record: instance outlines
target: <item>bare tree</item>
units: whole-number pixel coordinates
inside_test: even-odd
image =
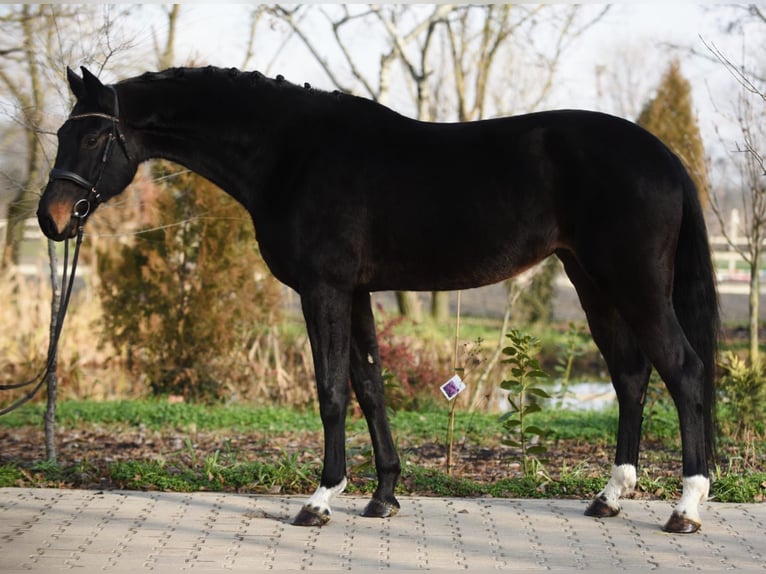
[[[473,6],[441,4],[429,6],[398,5],[344,6],[327,7],[303,6],[297,8],[273,7],[270,13],[288,26],[290,31],[305,47],[333,84],[340,90],[361,94],[388,105],[401,108],[424,121],[469,121],[516,111],[528,111],[539,107],[551,93],[560,61],[572,43],[604,15],[605,9],[590,12],[578,6],[514,5]],[[413,295],[399,293],[398,299],[401,312],[409,315],[420,312]],[[432,314],[440,318],[447,314],[446,294],[437,294],[433,299]],[[370,66],[369,46],[378,45],[378,66]],[[340,57],[328,57],[327,38]],[[358,38],[364,38],[366,50],[358,50]],[[409,94],[408,102],[400,99],[402,94]],[[523,74],[525,68],[533,69],[533,73]],[[399,89],[391,89],[396,81]]]
[[[642,43],[636,43],[618,45],[606,55],[604,60],[595,66],[596,95],[600,105],[603,109],[624,118],[637,118],[644,104],[649,98],[654,87],[652,83],[655,77],[655,71],[661,64],[653,60],[648,59]]]
[[[11,108],[6,109],[6,116],[20,128],[20,136],[15,154],[26,159],[23,168],[14,172],[4,171],[5,180],[12,183],[12,198],[8,208],[8,225],[4,250],[0,267],[7,268],[18,260],[20,241],[23,237],[23,221],[33,213],[49,160],[46,144],[51,133],[48,125],[53,107],[64,99],[56,87],[70,59],[76,54],[104,64],[128,45],[113,35],[113,13],[110,8],[101,13],[102,19],[94,18],[93,7],[70,7],[55,5],[12,5],[0,11],[0,20],[6,33],[0,41],[0,82],[9,96]],[[57,331],[62,285],[58,282],[56,252],[53,244],[48,241],[52,291],[49,360],[45,381],[48,399],[44,420],[46,453],[48,460],[56,460],[55,437],[55,414],[58,383],[56,373],[57,342],[53,334]],[[93,50],[86,55],[81,50],[86,48]],[[64,41],[64,37],[72,37],[71,42]]]
[[[429,55],[437,25],[443,22],[453,7],[445,4],[427,8],[408,6],[389,5],[356,7],[345,5],[330,8],[305,6],[291,9],[279,6],[274,7],[270,13],[286,23],[322,68],[330,80],[338,89],[350,93],[359,93],[383,104],[390,105],[391,86],[394,63],[400,62],[406,76],[416,87],[415,109],[418,119],[431,120],[429,112],[430,99],[429,82],[431,71]],[[368,30],[376,30],[383,37],[377,74],[371,72],[362,62],[353,46],[354,40],[359,37],[360,24]],[[331,36],[340,56],[341,65],[329,60],[323,53],[318,41],[306,31],[306,20],[316,14],[321,17],[321,21],[331,30]],[[399,291],[396,295],[400,313],[419,321],[423,313],[417,294]]]
[[[434,119],[465,121],[480,120],[492,115],[506,115],[537,110],[551,94],[561,62],[568,48],[605,15],[610,7],[600,8],[594,12],[584,11],[581,6],[514,5],[503,4],[483,6],[465,6],[452,11],[446,31],[451,77],[454,86],[452,93],[455,100],[452,113],[446,113]],[[432,314],[437,319],[444,319],[448,314],[446,293],[433,293]],[[506,300],[512,306],[519,297],[510,297]],[[523,74],[524,69],[533,69],[536,73],[529,75]]]
[[[608,13],[609,6],[592,11],[576,5],[553,5],[502,4],[482,6],[464,6],[456,10],[449,23],[448,34],[456,96],[457,121],[467,121],[481,119],[491,116],[533,111],[539,109],[551,95],[561,63],[569,48]]]
[[[175,42],[177,26],[181,4],[173,4],[168,7],[160,7],[167,19],[167,33],[165,39],[164,45],[160,47],[160,42],[155,31],[153,30],[154,49],[160,69],[168,68],[174,64],[175,50]]]
[[[759,316],[760,270],[766,238],[766,165],[764,157],[766,150],[766,84],[748,69],[745,64],[736,65],[730,60],[713,44],[706,44],[709,50],[733,76],[740,88],[737,98],[735,123],[738,133],[731,154],[738,168],[740,185],[741,229],[745,241],[744,246],[735,238],[725,221],[726,217],[719,196],[712,194],[711,206],[719,221],[722,233],[731,247],[739,254],[749,267],[749,353],[751,364],[759,363]]]
[[[41,29],[50,32],[42,37],[51,42],[49,13],[45,7],[24,4],[3,14],[1,21],[4,29],[11,32],[4,37],[7,43],[0,51],[3,60],[0,69],[0,81],[12,99],[15,108],[13,120],[23,128],[24,145],[26,149],[26,160],[23,172],[6,176],[7,181],[13,182],[15,189],[7,211],[8,224],[1,264],[4,268],[18,259],[18,247],[23,234],[23,221],[33,212],[36,195],[35,190],[40,180],[43,151],[39,141],[39,134],[42,125],[45,93],[39,59],[38,48]]]
[[[7,212],[8,224],[4,249],[0,263],[3,268],[18,260],[18,249],[23,233],[22,222],[33,214],[40,188],[44,182],[48,161],[46,145],[51,138],[43,138],[51,133],[50,111],[57,105],[69,100],[62,90],[64,70],[74,59],[94,63],[101,68],[113,57],[126,50],[131,45],[114,29],[114,20],[125,14],[106,7],[20,4],[0,9],[0,24],[3,28],[3,36],[0,40],[0,84],[8,96],[10,107],[4,110],[6,118],[19,127],[21,143],[16,146],[15,155],[24,158],[22,169],[5,169],[2,174],[12,193]]]
[[[431,54],[436,39],[437,27],[448,22],[447,17],[453,9],[452,5],[442,4],[435,7],[425,18],[418,20],[403,33],[397,27],[399,14],[391,10],[383,10],[380,6],[373,7],[373,11],[389,36],[392,47],[386,60],[389,69],[395,58],[400,62],[406,78],[414,87],[414,100],[416,111],[416,118],[422,121],[433,121],[438,118],[433,99],[432,85],[434,70]],[[438,320],[446,319],[449,313],[448,302],[448,293],[435,291],[432,295],[431,316]],[[413,293],[397,292],[397,300],[402,314],[411,316],[420,314],[419,301]]]
[[[267,6],[263,5],[258,5],[252,9],[249,16],[250,20],[249,24],[248,37],[241,66],[242,69],[246,69],[255,56],[254,49],[256,34],[265,14],[267,13]]]

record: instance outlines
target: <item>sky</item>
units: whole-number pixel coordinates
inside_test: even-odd
[[[736,58],[742,51],[742,35],[724,33],[723,28],[731,11],[710,8],[705,5],[687,2],[622,3],[613,5],[604,19],[591,29],[567,54],[563,61],[555,90],[545,107],[598,109],[634,119],[672,57],[680,57],[682,64],[682,71],[692,84],[694,102],[706,143],[717,140],[716,130],[730,131],[732,79],[720,64],[711,62],[703,41],[716,44]],[[243,5],[223,4],[210,5],[193,3],[183,6],[176,54],[177,64],[191,60],[222,66],[239,66],[243,58],[248,19]],[[331,83],[297,41],[292,41],[283,55],[275,60],[264,52],[276,51],[273,36],[266,34],[268,45],[261,45],[254,61],[256,68],[270,75],[280,73],[295,83],[309,82],[318,88],[333,89]],[[626,85],[618,101],[598,91],[597,69],[603,82],[617,78]],[[161,20],[155,19],[145,29],[161,26]],[[396,99],[390,104],[396,108]]]
[[[733,80],[723,66],[710,60],[710,54],[704,43],[712,43],[738,54],[742,44],[740,37],[722,32],[726,17],[698,4],[669,2],[661,4],[634,4],[613,6],[603,22],[597,26],[577,45],[562,74],[561,85],[556,104],[575,107],[592,107],[634,119],[640,111],[640,107],[651,93],[671,59],[680,58],[682,72],[692,85],[694,105],[706,140],[714,139],[715,129],[729,122],[715,110],[722,100],[729,100]],[[623,106],[598,95],[595,70],[599,66],[604,75],[616,75],[635,90],[625,89],[622,94]]]
[[[553,93],[541,108],[572,108],[595,109],[635,119],[673,57],[680,57],[682,73],[692,82],[694,103],[708,153],[717,158],[724,157],[733,147],[733,96],[737,91],[736,84],[721,64],[712,61],[702,41],[715,44],[738,62],[744,46],[755,45],[748,36],[723,32],[735,9],[708,8],[697,3],[665,1],[650,3],[623,2],[612,5],[607,14],[568,50],[561,63]],[[248,33],[250,4],[182,4],[176,47],[175,65],[194,64],[242,67]],[[247,67],[271,75],[281,74],[294,83],[310,82],[313,87],[330,90],[335,87],[296,38],[283,48],[279,25],[267,25],[259,34],[254,57]],[[105,81],[114,81],[133,74],[138,69],[155,70],[154,40],[164,41],[166,21],[159,5],[145,5],[140,8],[134,6],[125,33],[135,44],[128,57],[131,64],[130,70],[113,62],[103,71]],[[412,99],[403,93],[390,100],[391,107],[406,115],[413,115]],[[361,53],[368,49],[371,67],[377,65],[377,52],[370,50],[368,37],[356,38],[355,49]],[[621,90],[598,89],[610,83],[622,86]],[[69,112],[62,97],[62,107],[55,120]],[[137,54],[148,55],[136,67]],[[587,5],[594,13],[604,5]],[[69,64],[75,68],[83,62],[73,61]],[[125,9],[126,5],[118,5],[114,10]],[[722,142],[719,132],[724,134],[726,141]]]

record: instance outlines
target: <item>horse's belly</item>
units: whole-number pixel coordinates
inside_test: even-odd
[[[370,291],[400,290],[405,291],[448,291],[474,288],[497,283],[521,273],[546,257],[552,250],[539,251],[535,250],[521,254],[512,249],[504,253],[489,255],[485,252],[477,251],[473,253],[462,252],[458,253],[441,252],[433,255],[408,256],[395,261],[381,262],[374,266],[374,271],[363,282]]]

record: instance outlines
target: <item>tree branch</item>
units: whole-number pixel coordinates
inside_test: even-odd
[[[288,24],[295,34],[309,51],[328,77],[333,85],[345,92],[351,92],[351,90],[337,77],[329,63],[320,53],[315,45],[303,31],[299,23],[294,17],[300,8],[290,10],[281,6],[277,5],[270,9],[273,14]]]
[[[725,68],[730,74],[744,89],[766,101],[766,95],[759,87],[754,84],[744,66],[739,67],[734,64],[731,60],[727,58],[713,42],[708,43],[701,35],[700,39],[705,46]]]

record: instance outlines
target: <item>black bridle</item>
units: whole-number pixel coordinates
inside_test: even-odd
[[[98,171],[94,183],[74,172],[54,167],[49,174],[49,180],[66,180],[74,183],[88,191],[88,196],[77,201],[73,208],[73,217],[85,217],[102,202],[101,194],[97,189],[107,165],[113,153],[116,141],[129,161],[130,157],[124,136],[119,126],[119,102],[116,90],[112,86],[108,86],[114,94],[114,115],[97,112],[86,113],[69,116],[68,121],[92,118],[106,119],[111,121],[111,128],[102,155]]]
[[[75,247],[72,259],[71,274],[67,271],[69,256],[69,239],[65,243],[61,298],[49,342],[46,365],[42,373],[33,379],[24,382],[5,385],[0,385],[0,391],[18,389],[34,385],[32,389],[9,405],[0,410],[1,416],[18,408],[33,398],[42,386],[56,370],[58,344],[73,288],[83,234],[84,225],[87,215],[101,203],[101,195],[97,189],[105,169],[113,153],[114,143],[118,142],[126,157],[130,161],[125,139],[119,127],[119,106],[116,90],[110,86],[114,94],[115,110],[113,115],[95,112],[70,116],[67,121],[94,118],[111,120],[111,129],[103,151],[96,179],[93,183],[74,172],[57,168],[50,169],[49,180],[65,180],[73,182],[88,191],[88,196],[80,199],[73,206],[72,217],[77,219],[77,230]]]

